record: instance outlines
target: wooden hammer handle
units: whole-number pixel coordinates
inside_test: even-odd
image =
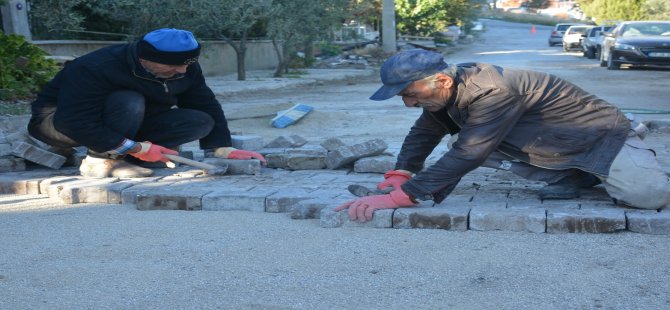
[[[220,169],[221,167],[193,160],[176,155],[166,154],[162,154],[166,157],[172,161],[180,163],[199,168],[204,169],[212,170],[213,169]]]

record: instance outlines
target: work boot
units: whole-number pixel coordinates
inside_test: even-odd
[[[581,189],[594,187],[602,182],[592,174],[581,171],[580,170],[579,172],[564,178],[554,183],[548,184],[539,190],[539,198],[543,200],[548,199],[571,199],[580,197]]]
[[[82,162],[79,169],[82,176],[87,177],[93,177],[100,178],[107,177],[130,178],[148,177],[153,175],[153,170],[130,164],[121,159],[110,159],[93,157],[89,155]]]

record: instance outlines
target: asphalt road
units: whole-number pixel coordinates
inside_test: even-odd
[[[606,234],[540,234],[501,232],[343,228],[333,229],[320,228],[317,220],[291,220],[284,214],[227,212],[136,211],[132,206],[112,205],[61,205],[40,196],[0,196],[0,309],[77,309],[81,308],[154,309],[210,308],[233,309],[636,309],[670,309],[670,237],[628,233]],[[563,54],[558,46],[550,48],[546,44],[549,28],[537,26],[535,35],[530,33],[530,26],[489,21],[482,42],[464,46],[448,58],[454,61],[486,61],[509,66],[524,67],[556,73],[617,104],[662,108],[667,97],[668,72],[655,70],[622,70],[612,73],[575,53]],[[338,84],[339,91],[370,95],[378,85],[372,80],[364,83]],[[385,107],[396,112],[397,101],[378,106],[360,100],[361,109]],[[310,88],[292,90],[291,98],[314,98],[315,94],[301,92]],[[244,103],[244,96],[231,96],[231,105]],[[329,85],[322,85],[317,91],[327,90]],[[254,104],[254,95],[247,97]],[[274,97],[285,94],[279,90]]]

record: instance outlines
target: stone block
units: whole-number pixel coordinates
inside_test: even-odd
[[[518,231],[524,232],[543,233],[546,231],[546,211],[542,208],[484,208],[475,206],[470,212],[469,223],[469,229],[482,231],[491,230]]]
[[[302,146],[304,147],[296,148],[290,148],[284,149],[286,153],[291,154],[298,154],[311,155],[326,156],[328,151],[324,148],[320,146]]]
[[[285,189],[275,193],[271,195],[266,198],[265,208],[265,212],[274,213],[282,213],[289,212],[293,206],[300,201],[309,199],[314,198],[318,198],[317,194],[312,194],[312,191],[303,189]]]
[[[663,209],[659,212],[655,210],[630,210],[625,212],[628,226],[627,229],[633,232],[648,234],[670,235],[670,210]]]
[[[276,138],[265,145],[265,148],[291,148],[300,147],[306,144],[308,141],[302,137],[298,135],[292,135],[288,136],[284,135]]]
[[[354,163],[354,171],[361,173],[384,173],[395,168],[396,158],[391,156],[383,155],[378,155],[380,156],[367,157],[359,159]]]
[[[20,157],[35,163],[54,169],[58,169],[66,162],[66,157],[44,150],[30,144],[23,142],[20,142],[13,144],[13,148],[12,153],[16,156]]]
[[[229,166],[225,174],[232,175],[252,175],[259,174],[261,170],[261,166],[260,161],[256,159],[242,160],[227,159],[217,158],[206,158],[202,161],[216,166]]]
[[[1,157],[0,158],[0,172],[4,172],[25,171],[26,167],[24,159],[12,156],[3,156]]]
[[[415,228],[434,229],[455,230],[464,231],[468,229],[468,215],[470,211],[470,207],[456,206],[455,207],[443,205],[434,207],[426,206],[411,208],[400,208],[395,211],[393,215],[393,228]]]
[[[202,210],[202,197],[211,192],[211,189],[205,189],[182,186],[167,186],[160,189],[149,192],[144,192],[138,195],[137,198],[136,206],[138,210],[182,210],[187,211]]]
[[[88,203],[111,203],[120,204],[121,200],[121,194],[122,190],[133,185],[127,182],[120,183],[118,178],[104,178],[103,179],[85,180],[78,182],[71,182],[62,185],[58,195],[62,202],[67,204]]]
[[[27,186],[26,181],[18,177],[0,176],[0,194],[7,194],[24,195],[28,194]]]
[[[336,138],[328,138],[320,144],[320,145],[328,151],[333,151],[341,147],[347,146],[348,145],[341,140],[342,139]]]
[[[290,154],[286,153],[287,154],[269,154],[265,157],[270,168],[278,168],[292,170],[315,170],[324,169],[326,166],[325,159],[325,155]]]
[[[373,217],[370,221],[364,222],[350,220],[346,210],[335,212],[333,207],[328,207],[321,210],[320,217],[320,226],[325,228],[346,227],[357,227],[380,228],[389,228],[393,227],[393,217],[394,209],[383,209],[377,210],[373,213]]]
[[[12,154],[12,148],[10,144],[5,142],[6,143],[0,143],[0,156],[7,156]]]
[[[80,180],[78,177],[70,176],[58,176],[56,177],[51,177],[43,179],[39,183],[39,194],[46,194],[50,197],[56,198],[58,195],[58,188],[55,188],[56,192],[52,192],[50,195],[49,188],[53,186],[51,185],[66,183]]]
[[[232,147],[242,150],[255,151],[263,148],[263,141],[261,136],[249,135],[231,135],[232,141]]]
[[[547,214],[547,233],[606,233],[615,232],[626,229],[626,217],[623,209],[582,210],[564,209],[560,210],[548,209]]]
[[[313,198],[309,199],[300,201],[291,207],[290,214],[291,219],[320,219],[321,210],[328,208],[334,208],[349,200],[345,198]]]
[[[160,189],[169,186],[175,182],[163,181],[159,178],[153,177],[148,178],[135,179],[127,182],[132,182],[132,186],[126,188],[122,190],[121,195],[121,203],[128,205],[135,205],[137,202],[137,197],[146,193],[147,194]]]
[[[219,211],[242,210],[258,212],[265,212],[266,204],[266,198],[271,195],[277,192],[280,189],[274,188],[260,187],[254,188],[252,186],[237,188],[229,188],[221,190],[216,190],[209,193],[202,197],[202,211]]]
[[[326,158],[326,164],[329,169],[336,169],[350,164],[361,158],[379,155],[387,149],[387,145],[382,139],[376,139],[349,146],[343,146],[329,152]]]

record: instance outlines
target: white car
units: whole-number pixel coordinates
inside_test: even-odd
[[[567,52],[574,48],[581,48],[581,40],[583,39],[583,35],[594,26],[582,25],[575,25],[569,27],[565,32],[562,39],[563,47],[563,51]]]

